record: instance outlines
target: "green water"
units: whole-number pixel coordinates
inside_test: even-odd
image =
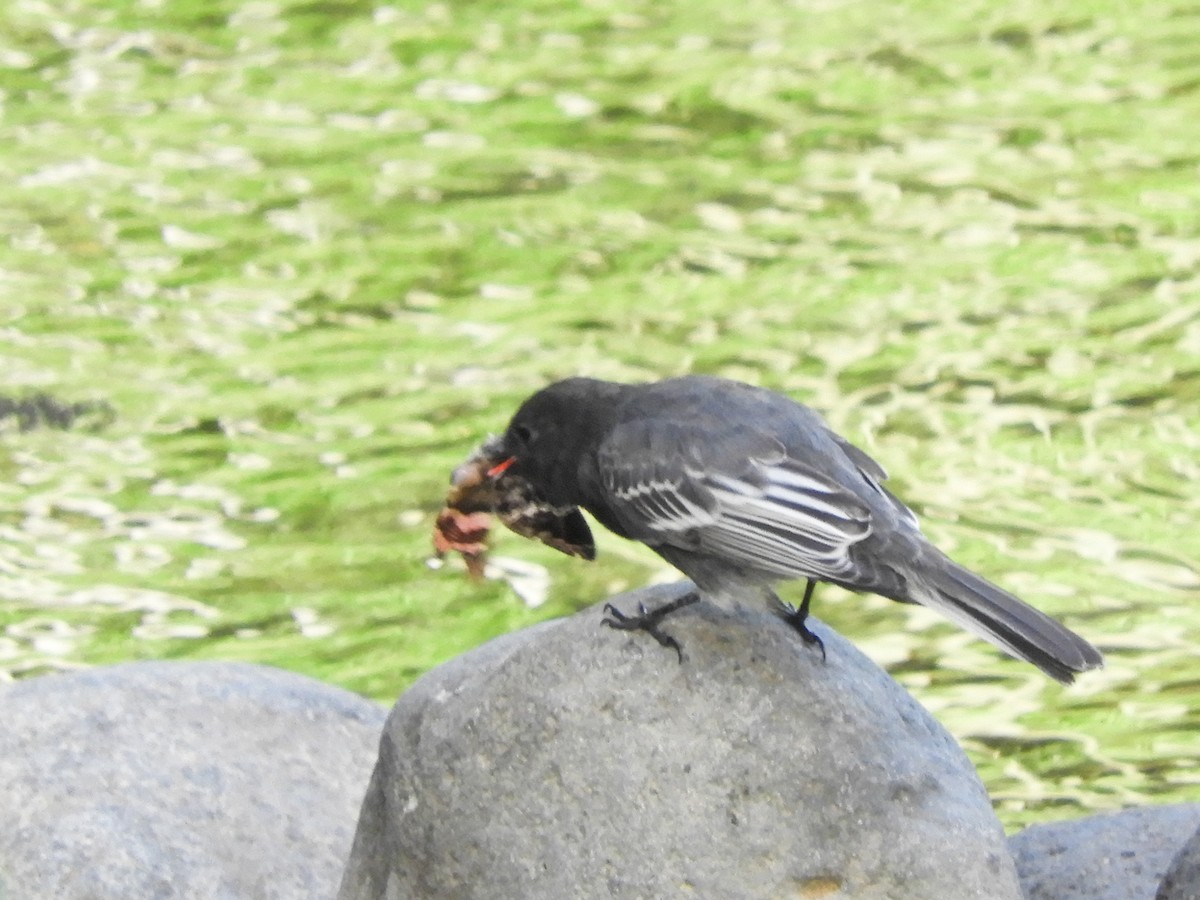
[[[881,461],[943,549],[1066,621],[1105,650],[1109,665],[1066,691],[922,610],[823,589],[815,612],[886,666],[965,744],[1008,827],[1136,804],[1200,799],[1200,537],[1200,6],[1181,2],[760,2],[431,3],[10,0],[0,17],[0,394],[108,403],[69,431],[7,427],[0,436],[0,673],[14,676],[143,658],[256,660],[310,674],[388,702],[427,669],[489,638],[665,575],[654,555],[603,534],[594,565],[500,534],[495,554],[546,567],[549,599],[531,609],[504,579],[471,584],[455,566],[428,567],[429,531],[451,468],[534,388],[569,373],[634,380],[701,371],[763,383],[807,401]]]

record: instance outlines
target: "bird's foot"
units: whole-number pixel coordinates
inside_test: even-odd
[[[807,582],[805,591],[801,604],[797,608],[780,600],[775,594],[771,593],[780,610],[780,614],[786,623],[799,633],[805,644],[810,646],[816,644],[821,651],[823,664],[827,659],[824,644],[820,637],[808,628],[806,623],[809,613],[816,583],[814,579],[809,578]]]
[[[803,607],[799,609],[789,608],[785,606],[785,610],[782,617],[786,623],[799,633],[804,643],[810,646],[815,644],[821,651],[823,663],[827,661],[826,651],[822,639],[806,625],[807,611]]]
[[[619,630],[643,630],[652,637],[662,646],[675,650],[681,665],[683,661],[682,648],[676,639],[659,628],[660,623],[666,616],[699,600],[699,593],[689,592],[654,610],[648,610],[644,603],[639,603],[639,615],[626,615],[611,604],[605,604],[603,624]]]

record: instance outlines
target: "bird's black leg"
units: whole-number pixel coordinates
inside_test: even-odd
[[[666,616],[699,600],[699,593],[691,591],[652,611],[648,611],[644,603],[639,603],[639,614],[635,616],[623,614],[611,604],[605,604],[603,624],[621,630],[642,630],[649,634],[661,645],[675,650],[681,664],[683,660],[682,648],[675,638],[661,630],[658,626]]]
[[[822,639],[808,628],[806,624],[815,587],[816,581],[810,578],[807,582],[806,589],[800,606],[795,609],[788,609],[783,616],[784,620],[799,633],[805,644],[809,645],[816,644],[822,654],[822,661],[826,661],[826,653]]]

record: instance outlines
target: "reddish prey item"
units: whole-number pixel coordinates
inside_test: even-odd
[[[487,470],[487,476],[494,478],[498,477],[514,463],[516,462],[516,456],[511,456]]]
[[[536,539],[569,555],[593,560],[595,550],[590,528],[577,507],[557,507],[540,499],[527,480],[510,471],[517,458],[496,453],[498,441],[493,438],[479,447],[454,471],[445,506],[436,519],[433,542],[439,557],[450,551],[461,553],[472,577],[481,577],[484,568],[490,520],[487,513],[494,513],[504,525],[517,534]]]
[[[469,574],[474,578],[482,578],[484,566],[490,518],[486,513],[467,513],[447,507],[440,512],[435,524],[434,541],[435,550],[439,558],[451,550],[462,554]]]

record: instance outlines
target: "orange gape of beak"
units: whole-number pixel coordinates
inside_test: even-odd
[[[490,478],[497,478],[502,474],[512,465],[516,462],[516,456],[511,456],[487,470],[486,475]]]

